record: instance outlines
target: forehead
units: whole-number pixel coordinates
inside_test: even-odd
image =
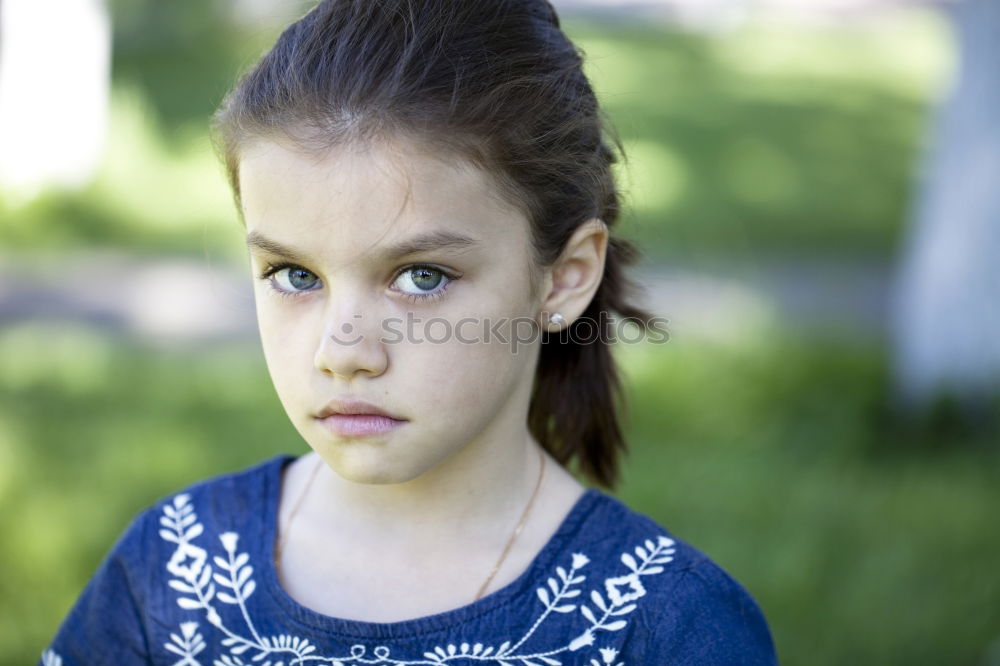
[[[461,245],[460,237],[466,237],[485,247],[513,251],[526,251],[529,235],[525,216],[502,201],[487,174],[466,161],[435,155],[409,142],[352,143],[334,147],[322,155],[311,155],[279,140],[258,140],[248,145],[241,156],[239,175],[242,204],[249,240],[263,237],[280,245],[318,251],[347,260],[362,254],[383,254],[411,237],[437,235],[438,240],[454,240],[453,247]]]

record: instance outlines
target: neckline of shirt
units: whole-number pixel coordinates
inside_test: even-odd
[[[511,582],[471,603],[442,612],[395,622],[374,622],[342,618],[323,614],[301,604],[290,596],[280,584],[274,562],[274,547],[277,525],[277,511],[280,500],[281,476],[285,466],[300,456],[289,454],[278,454],[266,465],[264,483],[264,517],[257,547],[258,552],[265,554],[262,573],[265,589],[292,619],[324,634],[356,638],[399,639],[443,630],[494,610],[519,598],[534,597],[532,589],[542,572],[554,566],[553,560],[562,549],[564,544],[576,533],[603,494],[596,488],[588,487],[567,513],[557,530],[535,556],[527,568]]]

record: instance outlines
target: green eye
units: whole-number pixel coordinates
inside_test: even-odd
[[[427,300],[435,300],[441,298],[448,287],[457,277],[452,275],[437,267],[425,265],[408,266],[402,271],[394,282],[411,302],[415,302]]]
[[[293,296],[300,293],[313,290],[313,286],[319,283],[318,278],[311,272],[298,265],[284,263],[270,266],[260,275],[260,279],[266,280],[268,287],[274,292],[283,296]]]
[[[459,277],[435,266],[423,265],[405,267],[393,282],[404,297],[413,302],[429,301],[441,298],[450,284]],[[272,292],[284,297],[293,297],[306,292],[313,291],[321,284],[317,276],[309,270],[295,264],[281,263],[266,268],[259,278],[265,281],[268,287]]]

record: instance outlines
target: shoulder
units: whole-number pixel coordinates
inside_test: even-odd
[[[764,616],[757,603],[745,588],[709,558],[705,557],[684,570],[668,598],[662,598],[662,611],[654,615],[649,613],[645,618],[652,653],[662,650],[673,652],[679,656],[677,664],[758,665],[770,665],[778,663],[772,637]]]
[[[286,460],[293,458],[287,454],[279,454],[269,459],[246,468],[194,482],[157,500],[150,508],[161,509],[170,504],[184,500],[196,503],[205,512],[209,514],[222,511],[229,515],[259,511],[262,495],[278,488],[268,488],[272,481],[280,481],[280,469]]]
[[[191,589],[196,580],[202,584],[211,568],[206,565],[207,551],[197,544],[220,527],[230,527],[260,513],[261,492],[269,492],[267,479],[279,478],[280,466],[288,456],[279,455],[254,467],[194,483],[156,501],[134,516],[111,547],[63,620],[43,658],[43,663],[98,664],[147,663],[152,645],[161,644],[179,626],[184,630],[184,618],[177,614],[189,606],[167,596],[170,589]],[[235,532],[227,532],[234,536],[218,535],[225,547],[231,540],[235,546]]]
[[[286,454],[279,454],[267,460],[233,472],[218,475],[192,482],[156,499],[145,507],[133,520],[130,529],[150,528],[145,523],[158,523],[163,516],[175,515],[182,507],[191,505],[203,519],[210,520],[216,517],[224,517],[228,520],[234,519],[244,519],[254,516],[259,517],[263,496],[279,488],[269,488],[272,481],[280,481],[280,469],[284,462],[293,457]]]
[[[702,551],[674,535],[651,517],[632,509],[616,498],[599,492],[589,527],[599,533],[589,535],[588,540],[606,546],[598,551],[606,566],[592,572],[604,578],[598,594],[591,594],[593,604],[628,619],[627,657],[638,663],[740,665],[769,665],[777,663],[772,637],[761,609],[746,589]]]
[[[190,556],[203,552],[197,545],[203,533],[208,535],[249,530],[250,524],[261,521],[266,504],[264,495],[277,492],[277,488],[270,488],[271,480],[280,480],[280,467],[289,456],[282,454],[248,468],[194,482],[154,501],[135,516],[121,534],[109,553],[107,558],[114,558],[127,573],[137,593],[159,584],[157,577],[163,575],[159,567],[152,567],[149,563],[168,559],[167,571],[176,574],[184,574],[183,568],[190,565]]]

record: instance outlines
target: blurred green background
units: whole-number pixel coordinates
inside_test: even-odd
[[[995,512],[1000,496],[1000,449],[996,432],[969,429],[940,412],[906,425],[890,411],[886,341],[880,334],[832,337],[764,309],[727,337],[675,335],[668,345],[626,345],[616,350],[628,379],[630,456],[618,495],[712,557],[754,594],[770,622],[782,664],[1000,664],[1000,539]],[[620,172],[631,204],[620,231],[641,244],[652,267],[748,264],[763,268],[784,258],[891,266],[900,243],[930,109],[953,63],[954,50],[942,20],[930,10],[906,10],[853,22],[802,24],[751,19],[727,31],[696,31],[668,24],[564,13],[564,28],[589,56],[588,72],[632,159]],[[4,663],[34,663],[111,544],[136,512],[188,483],[249,466],[282,451],[307,452],[274,394],[258,344],[249,338],[167,346],[68,319],[0,319],[0,542],[0,642]],[[118,248],[140,257],[186,256],[244,271],[242,235],[206,135],[207,118],[236,75],[276,36],[274,22],[235,22],[218,2],[114,2],[113,96],[107,158],[93,183],[78,191],[50,191],[27,203],[0,199],[0,249],[58,276],[61,252]]]

